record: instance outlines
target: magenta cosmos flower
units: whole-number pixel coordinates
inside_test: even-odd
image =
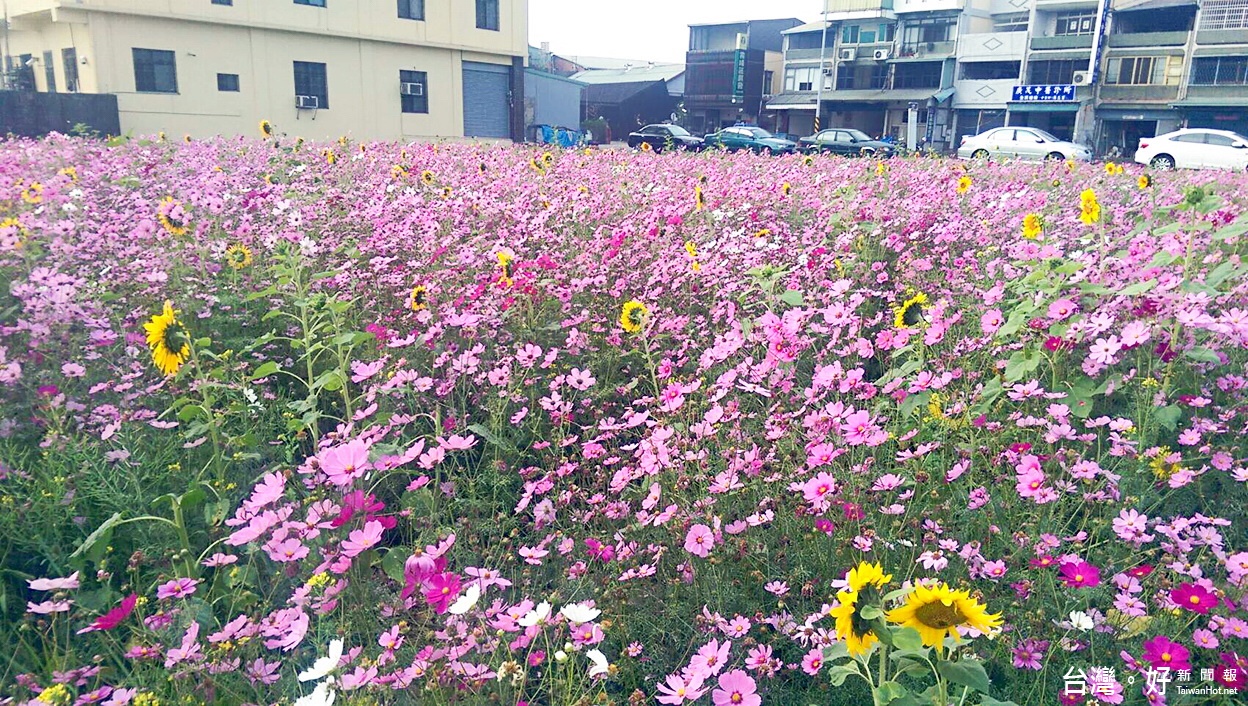
[[[1219,602],[1216,595],[1202,586],[1190,583],[1183,583],[1171,591],[1170,597],[1172,601],[1181,608],[1193,612],[1204,615],[1217,606]]]
[[[1142,659],[1150,664],[1155,668],[1169,668],[1172,672],[1176,670],[1191,670],[1191,664],[1189,658],[1189,651],[1181,645],[1164,636],[1157,636],[1143,644],[1144,650]]]
[[[117,606],[98,618],[90,625],[77,631],[77,635],[100,630],[110,630],[118,626],[130,615],[138,601],[138,595],[133,593],[128,596]]]
[[[690,553],[702,558],[707,557],[714,544],[714,534],[710,527],[703,524],[695,524],[689,530],[685,539],[684,548]]]
[[[1059,569],[1059,578],[1068,586],[1074,588],[1086,588],[1095,587],[1100,584],[1100,573],[1098,568],[1086,562],[1077,561],[1063,563]]]
[[[457,597],[461,587],[461,578],[454,573],[446,572],[436,574],[429,579],[427,588],[423,591],[427,602],[439,614],[445,613],[448,609],[449,604]]]
[[[715,706],[761,706],[761,697],[756,694],[756,682],[744,670],[733,670],[720,676],[718,680],[719,687],[712,692],[712,699]]]

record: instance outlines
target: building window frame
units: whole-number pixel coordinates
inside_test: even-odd
[[[228,73],[217,73],[217,90],[220,92],[240,92],[240,75]]]
[[[428,72],[413,70],[400,70],[399,75],[400,86],[401,112],[405,114],[429,114]],[[401,89],[407,84],[417,84],[421,86],[420,95],[404,94]]]
[[[327,64],[320,62],[297,61],[293,61],[295,96],[312,96],[317,98],[318,102],[317,109],[322,110],[328,109],[328,77]]]
[[[1199,30],[1232,30],[1248,28],[1248,3],[1243,0],[1206,0],[1201,4]]]
[[[42,56],[42,60],[44,64],[46,89],[47,93],[57,93],[57,86],[54,53],[50,50],[45,50]]]
[[[820,72],[819,67],[814,66],[806,67],[789,67],[785,69],[784,78],[784,92],[802,92],[815,90],[815,84]]]
[[[1032,61],[1027,65],[1028,85],[1063,85],[1073,83],[1073,74],[1087,66],[1087,60],[1050,59],[1052,60]]]
[[[1095,11],[1081,10],[1058,14],[1055,20],[1054,36],[1081,36],[1094,34],[1097,15]]]
[[[178,93],[176,58],[174,50],[167,50],[140,48],[132,48],[135,79],[135,91],[141,93]],[[161,67],[167,67],[167,73],[161,71]]]
[[[211,5],[229,6],[233,6],[233,0],[211,0]]]
[[[477,29],[492,31],[500,31],[501,21],[501,9],[499,0],[476,0],[476,25]]]
[[[1168,56],[1143,56],[1111,57],[1106,64],[1105,81],[1106,85],[1179,85],[1182,75],[1183,56],[1170,55]]]
[[[423,21],[426,19],[425,12],[425,0],[397,0],[397,6],[398,18],[419,21]]]
[[[76,47],[62,48],[61,54],[67,92],[78,92],[80,88],[79,83],[78,59],[76,53]]]
[[[321,8],[327,8],[327,0],[293,0],[295,5],[300,5]]]
[[[1194,57],[1189,85],[1208,86],[1248,86],[1248,56],[1227,55],[1222,56]]]

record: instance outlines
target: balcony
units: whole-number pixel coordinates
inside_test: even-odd
[[[961,11],[965,5],[965,0],[894,0],[894,11],[898,14],[917,12],[948,11]]]
[[[1100,86],[1099,97],[1104,103],[1121,102],[1140,103],[1138,102],[1170,102],[1177,100],[1179,89],[1178,85],[1112,85],[1104,84]]]
[[[1025,52],[1027,32],[989,32],[962,35],[959,40],[957,50],[959,60],[982,61],[994,61],[1021,60]]]
[[[1171,31],[1167,32],[1151,32],[1112,34],[1107,37],[1107,47],[1112,48],[1123,48],[1169,46],[1181,46],[1186,44],[1189,33],[1184,31]]]
[[[1078,49],[1091,49],[1093,42],[1093,35],[1062,35],[1064,36],[1036,37],[1031,38],[1031,50]]]
[[[943,41],[939,42],[922,42],[902,44],[900,48],[899,59],[939,59],[952,55],[955,51],[957,44],[953,41]]]
[[[784,56],[786,61],[817,61],[821,55],[821,50],[824,58],[832,58],[834,55],[835,34],[829,33],[826,50],[822,50],[818,48],[812,49],[792,49],[786,52]]]
[[[1011,97],[1013,87],[1019,83],[1018,79],[996,79],[992,80],[960,80],[954,82],[954,108],[1004,108]]]
[[[859,19],[886,18],[894,18],[894,0],[825,0],[825,10],[828,20],[837,21]]]
[[[1245,40],[1245,30],[1241,29],[1223,29],[1221,30],[1201,30],[1197,31],[1196,36],[1197,43],[1202,45],[1217,44],[1242,44]]]

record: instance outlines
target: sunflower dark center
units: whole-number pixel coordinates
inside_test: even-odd
[[[905,307],[902,316],[903,322],[908,326],[918,325],[923,319],[923,310],[922,305],[917,302],[912,302]]]
[[[917,619],[926,626],[939,629],[947,629],[961,624],[965,621],[966,617],[960,610],[957,604],[947,605],[939,601],[933,601],[918,608],[915,612]]]

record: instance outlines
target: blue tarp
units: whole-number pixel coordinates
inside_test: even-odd
[[[542,144],[552,144],[566,148],[576,147],[584,141],[583,132],[566,128],[539,124],[536,128],[536,137],[538,142]]]

